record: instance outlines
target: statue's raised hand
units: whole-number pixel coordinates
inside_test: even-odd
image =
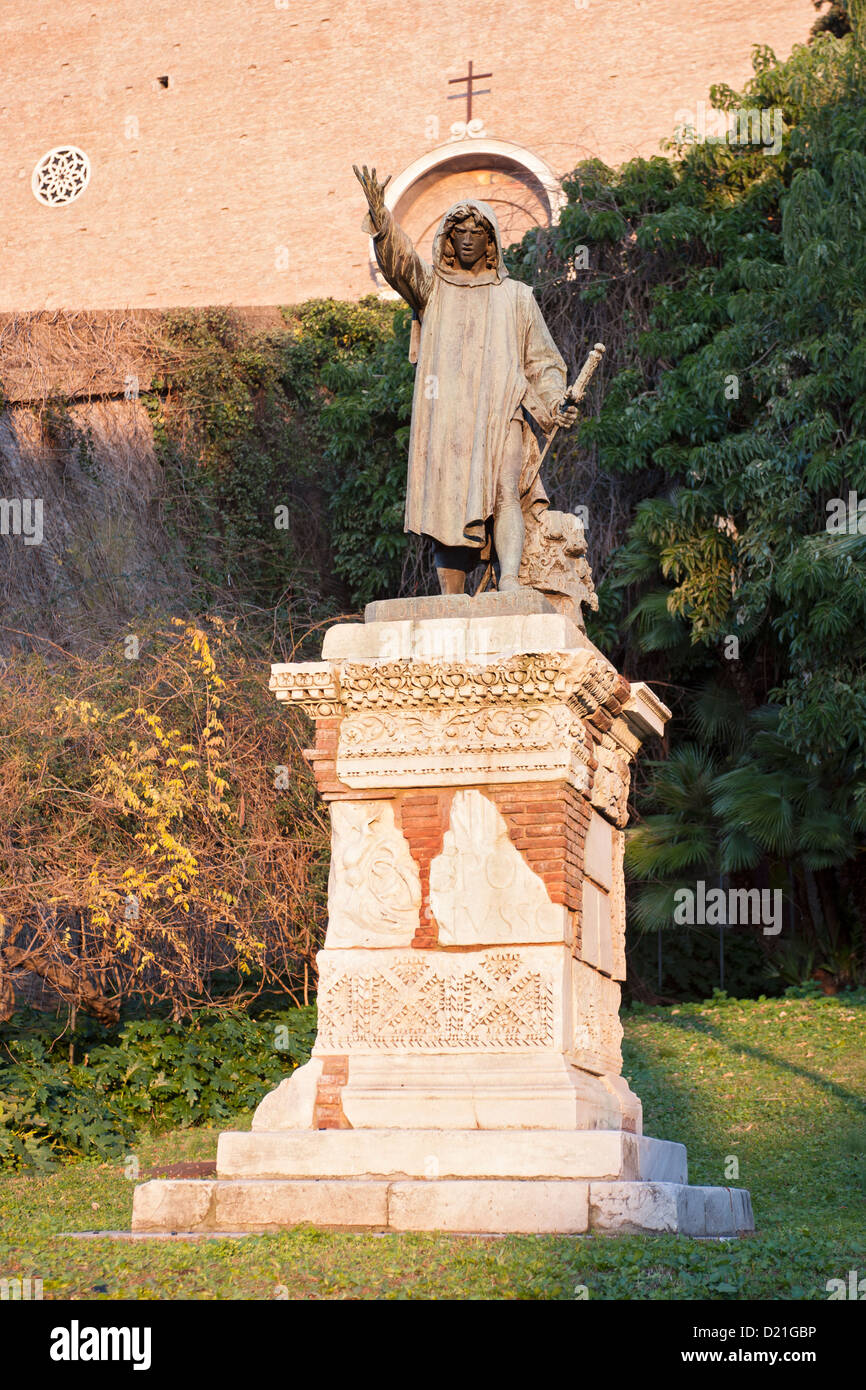
[[[353,170],[364,191],[372,218],[377,224],[385,205],[384,200],[385,189],[392,178],[390,174],[381,182],[377,181],[375,168],[369,171],[366,165],[359,168],[353,165]]]

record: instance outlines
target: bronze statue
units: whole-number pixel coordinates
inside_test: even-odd
[[[495,212],[486,203],[472,199],[453,205],[443,216],[433,243],[433,266],[422,260],[383,202],[390,176],[379,183],[375,169],[354,167],[370,208],[363,228],[373,237],[376,257],[385,278],[410,306],[421,323],[410,437],[405,530],[431,537],[441,590],[447,594],[463,593],[467,574],[484,558],[496,559],[499,591],[518,590],[527,522],[538,525],[548,500],[539,476],[540,450],[529,417],[546,434],[574,423],[579,409],[568,397],[566,369],[529,286],[508,277]]]

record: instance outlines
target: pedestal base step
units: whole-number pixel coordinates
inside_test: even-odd
[[[479,1179],[386,1181],[372,1178],[350,1179],[274,1179],[154,1180],[135,1189],[132,1230],[142,1232],[277,1231],[303,1224],[342,1229],[470,1233],[581,1234],[588,1232],[737,1236],[754,1230],[749,1193],[743,1190],[648,1181],[593,1182],[574,1180]]]
[[[567,1131],[562,1130],[356,1129],[256,1129],[250,1132],[223,1132],[218,1140],[217,1177],[222,1178],[254,1178],[506,1179],[651,1180],[679,1184],[688,1183],[686,1148],[681,1144],[617,1130]]]

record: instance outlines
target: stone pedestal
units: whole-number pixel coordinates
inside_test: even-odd
[[[688,1186],[683,1146],[642,1137],[641,1104],[621,1075],[620,981],[625,977],[623,849],[630,767],[646,735],[660,734],[670,713],[644,684],[629,684],[588,640],[577,623],[531,589],[475,601],[440,598],[374,606],[367,622],[338,624],[326,634],[321,661],[274,666],[270,685],[279,700],[300,704],[315,720],[316,740],[308,755],[333,822],[328,925],[319,963],[319,1032],[311,1060],[261,1102],[250,1132],[221,1135],[215,1181],[153,1181],[135,1190],[135,1230],[265,1230],[304,1222],[341,1227],[492,1232],[677,1231],[697,1235],[730,1235],[753,1228],[747,1192]]]

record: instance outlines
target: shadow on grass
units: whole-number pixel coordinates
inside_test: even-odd
[[[681,1032],[702,1033],[728,1050],[740,1054],[744,1053],[754,1059],[779,1068],[809,1082],[833,1097],[852,1106],[866,1118],[866,1097],[853,1091],[823,1075],[756,1045],[738,1039],[734,1041],[727,1038],[721,1030],[706,1020],[676,1019],[667,1020]]]

